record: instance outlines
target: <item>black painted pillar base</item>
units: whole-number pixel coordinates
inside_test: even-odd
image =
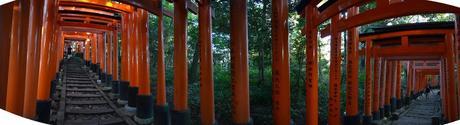
[[[397,107],[397,99],[395,97],[391,97],[390,101],[391,103],[391,112],[395,112]]]
[[[158,125],[169,125],[171,124],[171,120],[169,108],[167,105],[163,106],[155,105],[154,109],[155,123],[153,124]]]
[[[367,115],[363,116],[363,125],[371,125],[372,117],[373,116],[365,116]]]
[[[51,100],[37,100],[36,105],[37,106],[36,109],[37,117],[38,117],[37,121],[45,123],[49,123],[50,122],[51,106]]]
[[[381,116],[380,115],[380,111],[376,111],[372,113],[373,119],[374,120],[380,120]]]
[[[390,117],[391,115],[391,105],[389,105],[385,104],[384,107],[384,116],[386,117]]]
[[[153,121],[153,99],[151,95],[138,95],[137,98],[137,106],[136,104],[137,109],[136,116],[135,114],[134,120],[139,124],[151,124]]]
[[[361,125],[361,117],[359,113],[358,115],[350,116],[345,116],[344,119],[344,125]]]
[[[49,97],[53,97],[53,96],[56,91],[56,87],[58,83],[58,81],[56,80],[52,80],[51,83],[50,89],[50,93]]]
[[[117,102],[118,102],[118,104],[124,105],[128,103],[128,93],[129,85],[129,81],[120,81],[119,86],[119,98]]]
[[[119,81],[115,80],[111,82],[112,89],[112,93],[115,95],[118,95],[119,93]]]
[[[404,105],[408,105],[412,102],[411,101],[410,97],[405,97],[404,101],[405,99],[404,103],[405,101]]]
[[[397,109],[400,109],[403,105],[402,104],[402,100],[401,99],[397,99],[396,101],[397,107]]]
[[[381,119],[383,119],[385,115],[385,111],[384,108],[379,108],[380,118]]]
[[[107,83],[107,74],[102,72],[101,74],[100,72],[100,76],[101,84],[102,82],[105,86]]]
[[[234,123],[231,125],[253,125],[254,124],[252,118],[250,118],[248,123]]]
[[[134,112],[136,111],[137,99],[138,87],[133,87],[129,86],[128,89],[128,105],[125,106],[125,109],[129,112]]]
[[[178,111],[172,110],[171,113],[171,125],[191,125],[191,121],[190,110],[186,109],[188,110],[182,111]]]
[[[106,74],[106,82],[107,86],[112,86],[112,84],[113,76],[109,74]]]

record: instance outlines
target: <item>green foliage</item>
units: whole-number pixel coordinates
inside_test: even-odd
[[[272,78],[271,67],[272,63],[271,42],[271,13],[272,9],[270,0],[248,0],[248,7],[249,72],[250,80],[250,102],[251,116],[255,124],[273,124],[272,117],[272,85]],[[216,121],[220,124],[227,124],[231,123],[231,86],[230,57],[230,5],[229,0],[212,0],[212,6],[214,15],[212,25],[212,33],[215,92],[215,105]],[[309,103],[305,98],[306,59],[305,48],[306,41],[301,32],[304,26],[305,22],[292,8],[297,4],[293,1],[289,1],[289,5],[290,9],[288,21],[289,30],[291,93],[291,116],[294,123],[299,124],[304,124],[305,116],[305,103]],[[196,14],[188,13],[188,20],[187,39],[189,86],[189,105],[192,115],[192,122],[198,125],[200,120],[199,111],[200,108],[199,103],[200,99],[199,92],[199,75],[198,18]],[[320,123],[323,124],[327,123],[327,119],[329,90],[329,56],[330,44],[328,39],[319,38],[318,54],[319,74],[319,107]],[[173,63],[173,52],[174,48],[173,43],[174,26],[172,18],[168,17],[164,17],[163,29],[164,35],[164,47],[168,104],[172,105],[173,93],[173,80],[174,76]],[[453,14],[427,14],[423,15],[407,16],[379,21],[371,24],[364,25],[360,27],[360,32],[371,32],[373,27],[425,21],[446,21],[453,20]],[[157,79],[158,29],[158,18],[154,15],[149,15],[149,35],[150,67],[152,90],[152,94],[155,95]],[[342,42],[342,73],[341,111],[344,112],[346,99],[345,101],[346,58],[345,35],[343,35]],[[359,106],[361,110],[362,108],[365,75],[364,64],[361,63],[359,73]],[[361,6],[360,10],[365,11],[374,8],[376,3],[372,3]],[[166,10],[172,11],[174,6],[168,2],[163,2]],[[403,70],[402,84],[405,88],[405,71]],[[329,21],[319,27],[324,28]]]

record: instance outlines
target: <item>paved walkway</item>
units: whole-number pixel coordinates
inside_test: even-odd
[[[429,95],[427,99],[424,95],[418,97],[418,99],[414,100],[412,100],[411,104],[402,108],[395,112],[400,112],[399,119],[394,121],[388,120],[382,120],[382,125],[431,125],[432,119],[432,117],[440,117],[441,115],[441,102],[440,97],[438,94],[439,90],[433,90]]]

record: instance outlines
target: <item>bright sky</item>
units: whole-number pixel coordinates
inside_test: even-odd
[[[0,5],[2,5],[13,1],[15,0],[0,0]]]

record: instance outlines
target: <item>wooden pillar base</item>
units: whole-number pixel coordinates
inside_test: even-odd
[[[400,109],[403,105],[402,100],[400,99],[396,99],[396,105],[397,109]]]
[[[390,117],[391,115],[391,105],[384,105],[384,116],[386,117]]]
[[[234,123],[231,125],[254,125],[252,118],[251,117],[248,123]]]
[[[118,100],[117,101],[118,104],[124,105],[128,103],[128,93],[129,85],[129,81],[120,81],[119,86],[119,95],[120,95]]]
[[[360,113],[357,114],[359,115],[351,116],[345,116],[344,119],[344,125],[361,125],[361,117],[362,117]]]
[[[120,81],[116,80],[115,80],[111,82],[112,90],[112,94],[117,95],[119,95],[119,89]]]
[[[380,111],[374,111],[372,114],[372,119],[375,120],[380,120],[381,118],[380,113],[381,115]]]
[[[55,97],[53,96],[56,91],[56,87],[58,83],[58,81],[56,79],[59,79],[57,78],[54,80],[52,80],[51,83],[50,89],[50,93],[49,97]],[[59,73],[56,73],[56,77],[60,76],[59,75]]]
[[[129,86],[128,89],[128,103],[125,107],[125,109],[128,109],[126,110],[134,112],[136,111],[137,95],[138,91],[138,87],[133,87]]]
[[[170,125],[171,123],[171,118],[169,108],[169,106],[167,105],[161,106],[163,105],[155,105],[154,108],[155,125]]]
[[[171,112],[171,116],[172,120],[171,121],[171,125],[190,125],[191,123],[190,109],[189,111],[188,109],[184,111],[178,111],[172,110]]]
[[[36,104],[37,108],[36,107],[37,117],[38,117],[37,121],[44,123],[48,123],[50,122],[51,106],[51,100],[37,100]]]
[[[363,125],[371,125],[371,123],[373,119],[373,117],[371,116],[363,116]]]
[[[383,119],[385,115],[385,111],[384,108],[379,108],[379,110],[380,116],[379,114],[381,120],[382,119]]]
[[[391,112],[395,112],[397,108],[397,99],[394,97],[393,96],[390,100],[391,104]]]
[[[113,88],[112,84],[113,76],[109,74],[105,74],[105,82],[108,86],[112,86],[112,90]]]
[[[152,108],[153,103],[153,99],[151,95],[137,95],[137,104],[136,102],[137,111],[135,116],[134,119],[138,124],[151,124],[153,121],[153,106]]]

